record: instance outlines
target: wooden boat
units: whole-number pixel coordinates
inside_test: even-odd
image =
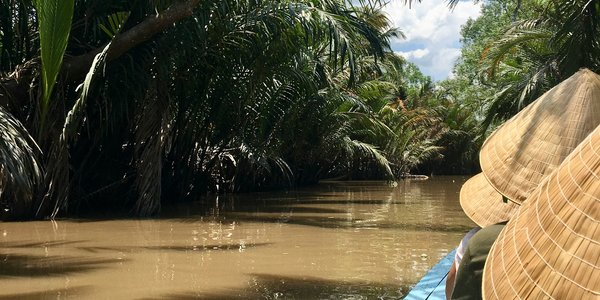
[[[445,289],[446,278],[454,259],[456,250],[453,250],[443,258],[434,266],[428,271],[408,294],[404,299],[407,300],[446,300]]]

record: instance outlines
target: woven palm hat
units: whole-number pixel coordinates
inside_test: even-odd
[[[490,135],[484,143],[480,152],[480,161],[482,170],[491,185],[510,200],[520,204],[524,201],[546,176],[550,174],[600,122],[600,76],[589,70],[582,69],[547,92],[503,124],[500,128]]]
[[[566,159],[532,194],[511,219],[500,234],[491,249],[485,265],[483,277],[483,299],[600,299],[600,125]]]
[[[483,174],[479,173],[465,182],[461,188],[460,193],[460,203],[463,210],[472,221],[482,228],[490,225],[509,220],[512,215],[520,206],[512,201],[504,201],[502,195],[497,192],[489,183]]]

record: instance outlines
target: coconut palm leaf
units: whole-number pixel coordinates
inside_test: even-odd
[[[43,179],[43,168],[41,162],[42,154],[34,140],[22,124],[13,116],[0,106],[0,218],[2,220],[9,220],[28,217],[34,214],[35,205],[42,189]]]
[[[38,209],[44,213],[53,205],[51,214],[51,218],[55,218],[61,210],[67,210],[71,181],[71,177],[69,173],[70,165],[68,149],[69,145],[76,141],[78,133],[84,120],[84,114],[86,106],[94,80],[100,74],[103,69],[106,62],[108,52],[112,43],[108,43],[105,47],[102,52],[96,55],[83,83],[79,87],[80,96],[75,102],[73,106],[68,112],[61,132],[59,138],[52,146],[49,155],[48,169],[46,176],[48,191]]]
[[[282,1],[210,0],[197,2],[193,15],[114,60],[104,68],[102,55],[98,57],[83,85],[75,92],[71,83],[61,86],[65,102],[52,102],[53,118],[49,132],[54,131],[46,158],[49,163],[46,182],[50,190],[40,209],[53,216],[68,209],[87,207],[99,208],[117,206],[128,209],[137,215],[148,216],[157,213],[164,202],[194,199],[208,191],[252,190],[286,186],[300,182],[314,182],[333,167],[341,170],[350,164],[357,170],[368,165],[380,174],[390,175],[391,164],[382,145],[375,137],[394,135],[386,123],[378,122],[375,114],[397,91],[393,83],[377,77],[399,65],[383,63],[389,50],[389,39],[402,33],[390,27],[378,4],[363,7],[347,1]],[[129,29],[177,1],[156,0],[150,1],[78,1],[67,52],[76,56],[110,40],[118,28]],[[132,11],[125,25],[120,25],[124,19],[121,11]],[[113,191],[117,197],[106,196]]]
[[[164,147],[168,138],[169,97],[166,93],[167,91],[164,86],[165,80],[161,79],[164,74],[159,75],[155,74],[154,84],[148,90],[145,101],[140,101],[138,117],[135,127],[135,165],[137,173],[135,184],[138,194],[134,208],[134,213],[139,216],[148,217],[160,211],[162,191],[162,176],[164,151]]]
[[[547,16],[548,20],[556,30],[549,42],[557,47],[557,54],[560,65],[561,72],[564,79],[573,74],[583,67],[595,70],[600,68],[600,23],[600,5],[599,1],[581,0],[573,1],[551,1],[551,5]]]
[[[600,71],[600,39],[598,33],[600,29],[600,5],[596,1],[577,0],[573,1],[549,1],[544,3],[545,8],[542,14],[535,19],[514,22],[499,40],[493,43],[486,55],[487,73],[488,79],[497,87],[498,93],[491,99],[484,125],[488,126],[496,120],[503,120],[513,115],[526,105],[559,82],[565,79],[583,67],[589,68],[595,71]]]
[[[524,21],[516,22],[505,32],[501,39],[493,43],[487,51],[485,51],[486,55],[485,57],[488,61],[489,66],[486,71],[489,77],[495,77],[497,72],[499,71],[500,63],[506,59],[508,55],[513,56],[517,50],[514,48],[525,44],[539,42],[543,43],[549,39],[553,33],[543,26],[544,22],[540,20],[526,20]]]
[[[37,13],[39,26],[40,45],[42,65],[42,86],[43,94],[41,104],[41,117],[43,123],[48,109],[51,95],[61,67],[64,55],[68,42],[74,8],[74,0],[35,0],[34,3]]]
[[[370,158],[382,168],[389,179],[395,178],[394,177],[391,167],[391,164],[385,156],[376,146],[357,140],[353,140],[348,137],[344,137],[343,142],[346,150],[351,158]]]
[[[105,32],[108,36],[111,40],[115,35],[119,33],[122,27],[125,23],[131,12],[125,11],[120,11],[122,12],[117,12],[108,16],[105,21],[98,24],[101,30]]]

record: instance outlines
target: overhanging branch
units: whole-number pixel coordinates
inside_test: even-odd
[[[133,27],[117,36],[112,42],[111,48],[108,54],[108,61],[114,60],[133,48],[153,37],[155,35],[173,26],[181,20],[191,16],[195,8],[199,4],[200,0],[189,0],[176,2],[160,14],[149,16],[141,22]],[[23,106],[23,102],[27,99],[28,95],[29,86],[32,80],[32,68],[36,67],[36,64],[26,63],[21,69],[12,73],[8,77],[0,79],[0,104],[12,111],[13,110]],[[83,55],[65,58],[60,75],[69,82],[77,81],[83,79],[92,64],[94,57],[104,49],[105,44]]]

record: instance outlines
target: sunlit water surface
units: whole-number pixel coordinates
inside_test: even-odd
[[[239,195],[235,197],[213,199],[217,206],[209,212],[197,205],[191,204],[166,209],[160,219],[144,220],[64,220],[53,222],[0,223],[0,299],[338,299],[396,299],[405,295],[424,273],[459,242],[463,234],[474,226],[460,209],[458,198],[459,189],[465,177],[435,177],[425,181],[410,180],[400,181],[394,186],[384,182],[329,182],[296,191]]]

